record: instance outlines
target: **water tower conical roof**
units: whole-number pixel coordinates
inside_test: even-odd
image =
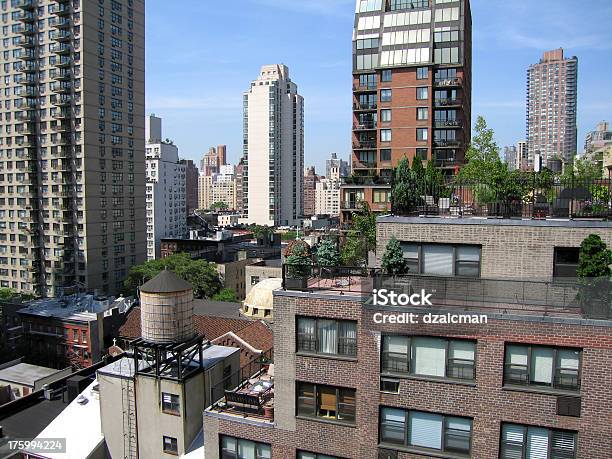
[[[163,270],[156,276],[140,287],[140,291],[146,293],[167,293],[187,291],[193,289],[192,285],[179,277],[171,271],[167,270]]]

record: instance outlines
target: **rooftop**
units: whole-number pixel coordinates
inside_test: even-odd
[[[205,336],[206,339],[213,340],[221,336],[230,331],[236,332],[250,325],[252,321],[246,319],[226,317],[219,317],[207,315],[198,315],[194,315],[195,327],[197,333]],[[136,339],[142,336],[141,327],[141,308],[138,306],[132,308],[127,314],[124,322],[119,331],[119,336],[124,339]],[[200,307],[206,309],[208,302],[204,304],[198,302],[202,300],[195,300],[195,311],[199,312]],[[238,303],[231,303],[232,307],[237,312],[239,307]],[[211,305],[217,307],[219,302],[211,302],[216,304]]]
[[[65,407],[42,432],[38,433],[37,439],[61,438],[66,439],[66,453],[45,453],[45,458],[52,459],[79,458],[87,458],[102,445],[104,438],[101,428],[101,423],[99,393],[93,388],[97,385],[97,381],[93,381],[81,394],[82,398],[78,397]],[[24,452],[28,452],[27,448]]]
[[[194,314],[204,316],[212,316],[220,318],[233,318],[235,319],[240,317],[240,304],[231,302],[220,301],[216,301],[205,299],[193,299],[194,310]]]
[[[546,220],[526,218],[477,217],[471,217],[467,216],[459,217],[449,217],[429,215],[415,216],[404,216],[384,215],[377,218],[377,223],[414,224],[466,225],[518,226],[547,227],[593,228],[612,228],[612,221],[581,219],[546,219]]]
[[[19,362],[11,366],[4,368],[0,365],[0,381],[5,382],[19,384],[34,387],[36,381],[47,377],[57,373],[62,373],[61,370]]]
[[[71,295],[60,298],[43,298],[31,301],[25,304],[25,307],[19,310],[18,313],[46,317],[87,322],[96,320],[98,313],[106,312],[113,308],[118,307],[120,312],[127,310],[132,301],[130,298],[98,297],[89,294],[81,295]]]
[[[172,271],[165,269],[153,278],[141,286],[140,291],[144,293],[171,293],[191,290],[194,288],[191,284],[180,278],[174,273]]]
[[[612,296],[612,282],[608,279],[591,279],[581,280],[574,278],[552,281],[528,279],[502,279],[455,277],[409,274],[392,276],[386,275],[381,269],[353,267],[322,267],[311,265],[305,284],[297,285],[293,281],[303,282],[303,279],[293,279],[289,276],[288,265],[284,265],[283,272],[284,291],[306,295],[314,293],[326,295],[337,295],[364,301],[366,305],[373,305],[373,290],[387,289],[398,294],[407,294],[419,293],[423,290],[427,293],[431,293],[431,306],[416,306],[429,312],[437,312],[438,308],[457,309],[464,311],[480,311],[507,315],[540,316],[608,321],[612,320],[612,311],[610,307]],[[390,306],[378,304],[371,306],[377,308],[408,309],[404,306]],[[278,294],[286,294],[282,291]]]

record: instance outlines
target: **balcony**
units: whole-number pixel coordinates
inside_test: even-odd
[[[62,120],[67,119],[71,117],[71,115],[68,111],[62,110],[53,114],[52,117],[57,120]]]
[[[69,2],[67,2],[63,4],[56,4],[55,7],[51,13],[59,17],[68,16],[72,13],[69,6]]]
[[[21,15],[19,16],[18,21],[27,24],[31,24],[36,22],[37,20],[36,16],[31,12],[29,11],[23,11]]]
[[[21,85],[30,87],[38,85],[38,81],[34,77],[30,76],[28,76],[20,78],[19,83]]]
[[[36,2],[33,0],[21,0],[18,5],[19,8],[28,11],[35,10],[37,6]]]
[[[60,55],[69,55],[72,49],[70,45],[64,44],[58,44],[60,45],[56,45],[53,51],[55,54]]]
[[[454,77],[456,78],[435,78],[434,83],[435,87],[457,87],[462,85],[462,78],[458,77]]]
[[[356,111],[376,111],[377,109],[377,103],[375,102],[373,103],[359,103],[353,104],[353,110]]]
[[[439,148],[456,148],[461,146],[462,145],[462,141],[457,139],[450,140],[434,139],[434,147]]]
[[[72,102],[72,98],[70,97],[58,97],[52,103],[52,105],[56,106],[61,107],[69,106]]]
[[[37,34],[35,27],[34,28],[32,24],[25,24],[18,28],[17,33],[27,37],[29,36],[33,36]]]
[[[64,42],[68,41],[72,38],[72,34],[70,31],[66,30],[61,30],[55,34],[54,39],[58,42]]]
[[[434,120],[434,127],[437,128],[456,128],[458,129],[462,128],[462,122],[458,120]]]
[[[51,91],[57,94],[66,94],[70,92],[71,92],[72,87],[70,83],[64,83],[60,84],[56,84]]]
[[[370,84],[362,85],[356,84],[358,85],[353,85],[353,91],[356,92],[375,92],[379,89],[378,88],[377,84]]]
[[[71,26],[71,22],[69,19],[63,18],[59,18],[52,26],[52,28],[59,29],[63,29],[68,28]]]
[[[211,400],[214,404],[205,411],[205,415],[231,420],[246,420],[270,426],[274,426],[274,365],[271,360],[273,354],[269,351],[262,354],[259,359],[251,362],[227,377],[211,388]]]
[[[36,111],[32,110],[25,110],[27,111],[18,112],[15,117],[17,121],[25,122],[26,121],[36,121]]]
[[[391,177],[375,175],[376,176],[355,175],[351,175],[353,176],[346,177],[344,181],[346,186],[383,186],[387,187],[391,185],[392,181]]]
[[[357,124],[353,126],[353,130],[355,131],[359,131],[376,130],[377,128],[377,123],[373,121],[364,123],[360,124]]]
[[[27,75],[35,73],[37,72],[37,68],[35,64],[31,62],[27,62],[22,64],[19,69],[20,72],[26,75],[25,78],[32,78]]]
[[[357,161],[353,161],[353,169],[376,169],[377,167],[377,162],[375,161],[363,161],[355,160]]]
[[[458,107],[462,105],[462,100],[459,98],[437,98],[434,102],[435,107],[452,107],[456,106]]]
[[[26,48],[30,49],[35,47],[36,45],[35,39],[31,37],[27,37],[23,36],[25,37],[20,37],[17,42],[17,45]]]
[[[57,123],[51,127],[52,130],[56,132],[63,132],[70,131],[71,129],[71,127],[69,123]]]
[[[34,61],[38,58],[37,57],[34,51],[30,49],[25,51],[21,53],[20,58],[24,63],[28,63],[29,62]]]
[[[72,72],[69,70],[64,69],[56,73],[53,79],[57,81],[67,81],[71,79],[72,77]]]
[[[72,60],[69,58],[64,58],[57,60],[54,65],[55,67],[60,68],[67,68],[71,66],[72,64]]]
[[[353,141],[352,145],[354,150],[369,149],[375,149],[377,146],[377,141],[375,140],[364,140],[358,141],[360,140],[356,141]]]

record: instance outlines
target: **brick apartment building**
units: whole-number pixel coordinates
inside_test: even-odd
[[[586,236],[595,232],[612,245],[612,224],[603,222],[454,219],[411,219],[389,217],[378,219],[379,258],[391,234],[399,238],[414,274],[395,279],[361,277],[354,271],[343,279],[310,279],[308,291],[279,290],[274,293],[274,382],[272,419],[257,409],[236,408],[229,403],[219,403],[204,412],[206,458],[235,458],[238,450],[253,450],[260,458],[299,459],[425,458],[478,459],[574,458],[607,459],[612,457],[611,435],[612,389],[609,382],[612,357],[610,299],[599,312],[594,303],[577,301],[575,285],[562,277],[575,275],[572,254]],[[367,290],[389,280],[395,288],[433,291],[433,306],[375,306]],[[488,322],[459,325],[380,323],[380,314],[419,313],[486,315]],[[248,394],[248,384],[237,391]]]
[[[390,208],[390,179],[393,169],[402,158],[430,160],[448,175],[454,174],[463,163],[466,149],[470,142],[471,110],[472,23],[469,0],[433,1],[374,0],[357,2],[353,39],[353,105],[352,166],[353,176],[348,179],[341,195],[341,216],[343,221],[349,219],[352,211],[359,209],[361,200],[368,202],[372,210],[379,212]]]

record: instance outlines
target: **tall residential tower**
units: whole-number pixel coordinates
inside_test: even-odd
[[[470,141],[471,103],[471,14],[469,0],[412,0],[357,0],[353,39],[353,177],[343,189],[342,204],[343,217],[347,218],[359,206],[360,201],[367,201],[373,210],[381,211],[390,207],[389,179],[392,171],[401,158],[431,160],[447,174],[453,174],[463,162],[466,148]]]
[[[111,294],[119,291],[129,268],[145,259],[144,53],[144,0],[107,0],[99,2],[80,0],[14,0],[1,2],[3,21],[0,49],[4,54],[0,74],[0,286],[52,297],[72,286]]]
[[[529,164],[532,165],[536,154],[541,158],[543,165],[547,165],[550,159],[556,157],[565,161],[570,160],[572,156],[577,153],[577,126],[576,122],[577,104],[577,75],[578,61],[576,57],[564,58],[564,49],[559,49],[545,52],[540,62],[529,67],[527,79],[527,135]]]
[[[179,161],[178,147],[168,140],[162,140],[162,119],[150,114],[146,120],[147,143],[146,148],[146,174],[147,182],[146,189],[147,235],[147,255],[148,261],[161,257],[160,244],[162,238],[182,238],[187,234],[186,221],[186,165]]]
[[[272,226],[298,224],[303,212],[304,139],[303,134],[304,119],[303,110],[303,97],[297,93],[297,86],[289,77],[289,69],[284,64],[263,66],[258,77],[244,95],[244,152],[243,185],[243,210],[247,217],[249,223]]]

